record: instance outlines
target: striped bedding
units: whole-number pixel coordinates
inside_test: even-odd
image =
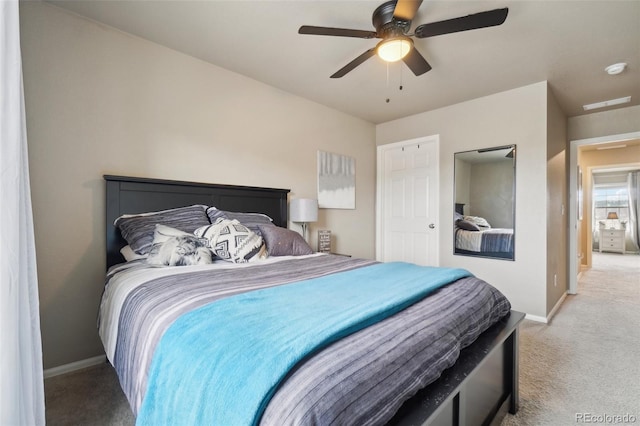
[[[464,278],[437,291],[420,302],[381,322],[351,335],[327,347],[296,367],[272,398],[261,420],[263,425],[302,424],[383,424],[391,418],[403,402],[440,375],[443,370],[455,363],[460,350],[474,341],[480,333],[509,312],[510,304],[497,290],[477,278]],[[146,391],[149,369],[154,350],[164,332],[180,315],[225,297],[257,289],[289,283],[371,265],[372,261],[327,255],[313,255],[294,258],[282,258],[257,264],[151,268],[141,262],[132,262],[110,270],[101,306],[99,328],[108,358],[114,366],[134,413],[138,412]]]
[[[513,253],[513,229],[494,228],[478,231],[470,231],[457,228],[455,236],[455,246],[457,249],[475,252],[490,252]]]

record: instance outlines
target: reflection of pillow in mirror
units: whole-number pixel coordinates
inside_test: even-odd
[[[458,228],[470,231],[480,231],[480,228],[475,224],[471,222],[464,220],[459,220],[455,223]]]
[[[476,224],[478,227],[491,228],[491,225],[484,218],[475,216],[470,216],[466,215],[465,217],[464,215],[464,220]]]

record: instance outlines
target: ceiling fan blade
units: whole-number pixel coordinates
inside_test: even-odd
[[[358,30],[327,27],[308,26],[306,25],[300,27],[298,33],[300,34],[319,35],[332,36],[349,37],[370,39],[376,37],[377,33],[373,31]]]
[[[398,0],[394,10],[393,18],[394,18],[406,21],[412,21],[414,18],[423,0]]]
[[[419,38],[431,37],[446,34],[476,29],[500,25],[505,21],[508,13],[508,8],[503,8],[477,13],[462,17],[420,25],[415,30],[415,36]]]
[[[430,65],[426,60],[415,47],[401,60],[411,69],[411,71],[417,76],[421,75],[432,69]]]
[[[368,59],[376,54],[375,48],[371,48],[353,60],[335,73],[329,78],[338,78],[342,77],[364,62]]]

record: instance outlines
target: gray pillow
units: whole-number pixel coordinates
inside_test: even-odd
[[[464,215],[463,219],[476,225],[480,228],[491,228],[491,226],[485,218],[476,216]]]
[[[272,218],[264,214],[258,213],[232,212],[230,211],[220,210],[215,207],[209,207],[206,211],[210,221],[213,225],[220,218],[232,220],[236,220],[254,232],[260,235],[259,225],[272,225]]]
[[[295,256],[313,254],[313,251],[301,235],[294,231],[284,228],[272,225],[258,225],[266,245],[269,256],[282,256],[291,255]]]
[[[464,220],[459,220],[455,223],[458,228],[470,231],[480,231],[480,228],[475,224],[471,222]]]
[[[154,237],[155,227],[156,224],[162,224],[188,233],[192,233],[198,228],[209,224],[209,220],[206,214],[206,206],[200,205],[189,206],[155,212],[127,215],[123,215],[115,220],[114,225],[119,228],[123,237],[131,247],[134,252],[138,254],[147,254],[151,249]]]

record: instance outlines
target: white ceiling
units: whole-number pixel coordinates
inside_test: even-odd
[[[379,123],[538,82],[547,80],[568,117],[585,114],[581,105],[626,96],[632,96],[631,106],[640,102],[640,0],[597,1],[424,0],[412,26],[507,6],[510,10],[506,22],[500,26],[423,39],[414,39],[415,45],[434,68],[418,78],[402,63],[387,65],[375,56],[341,79],[329,79],[330,75],[375,44],[377,40],[304,35],[296,34],[300,25],[309,25],[374,30],[371,21],[372,11],[384,1],[337,1],[315,0],[281,1],[104,0],[51,0],[53,4],[270,85],[374,123]],[[610,76],[604,72],[604,67],[617,62],[628,62],[628,69],[620,75]]]

